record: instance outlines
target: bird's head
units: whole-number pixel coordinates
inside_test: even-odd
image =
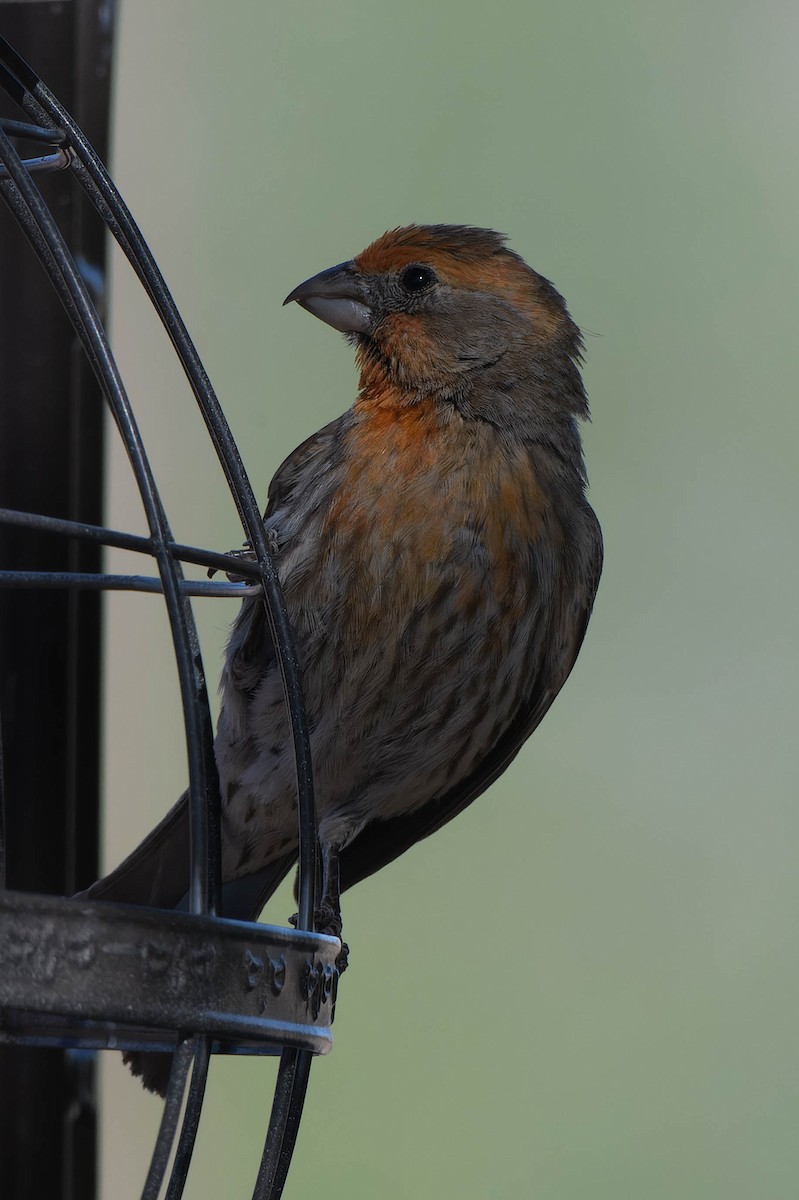
[[[465,416],[491,416],[499,423],[519,417],[514,412],[523,396],[580,416],[588,413],[578,369],[581,336],[557,290],[505,245],[505,239],[494,231],[463,226],[413,226],[388,231],[353,259],[322,272],[294,288],[284,303],[295,302],[355,341],[362,374],[362,389],[387,387],[410,403],[429,395],[454,403]]]

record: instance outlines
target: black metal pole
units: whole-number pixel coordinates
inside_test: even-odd
[[[100,596],[92,592],[0,591],[0,689],[6,805],[7,887],[65,895],[88,885],[97,875],[100,711]],[[98,524],[102,521],[103,399],[53,288],[8,212],[0,210],[0,505]],[[52,1197],[64,1200],[91,1200],[96,1191],[94,1078],[91,1056],[76,1052],[0,1045],[0,1192],[6,1200]],[[107,157],[113,4],[105,0],[80,0],[60,5],[0,2],[0,32],[47,78],[69,106],[102,156]],[[42,178],[39,183],[102,308],[105,273],[105,229],[67,171]],[[100,547],[90,542],[71,541],[37,530],[0,525],[0,568],[93,572],[100,569]],[[0,117],[23,115],[2,98]]]

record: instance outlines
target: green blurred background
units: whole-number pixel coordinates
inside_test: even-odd
[[[345,927],[353,962],[342,986],[333,1055],[316,1063],[287,1196],[413,1198],[775,1200],[796,1195],[799,1175],[797,683],[797,313],[799,178],[796,150],[798,9],[787,3],[519,0],[384,3],[125,1],[119,25],[113,170],[167,277],[217,388],[260,496],[285,453],[352,402],[356,374],[345,341],[281,299],[299,280],[358,251],[386,228],[411,221],[483,223],[509,233],[512,245],[563,292],[587,339],[586,376],[595,422],[585,430],[592,499],[606,532],[607,565],[587,643],[563,697],[503,780],[456,822],[346,897]],[[187,773],[167,622],[156,598],[116,596],[109,600],[106,857],[112,865],[178,796]],[[242,535],[186,388],[126,270],[114,265],[113,335],[179,539],[226,549]],[[249,1196],[271,1102],[274,1064],[215,1060],[188,1193],[191,1198]],[[103,1197],[137,1197],[161,1107],[104,1054]],[[110,525],[143,529],[142,512],[112,433]],[[212,680],[235,606],[204,600],[197,608]],[[293,903],[284,889],[267,912],[283,924]]]

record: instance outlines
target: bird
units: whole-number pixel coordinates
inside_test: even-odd
[[[317,927],[341,936],[340,895],[448,822],[498,779],[539,724],[571,672],[585,635],[602,569],[601,527],[589,503],[579,423],[590,416],[581,373],[583,339],[559,292],[493,230],[471,226],[414,224],[387,231],[354,258],[308,278],[285,297],[347,337],[354,347],[360,382],[352,407],[307,439],[286,458],[270,484],[264,522],[296,640],[311,742],[323,875]],[[298,844],[293,750],[276,656],[261,598],[247,596],[232,626],[224,660],[215,750],[221,794],[222,912],[252,921],[297,860]],[[84,894],[90,898],[175,908],[188,890],[188,806],[186,795],[123,863]],[[144,1054],[129,1063],[152,1090],[165,1090],[164,1056]]]

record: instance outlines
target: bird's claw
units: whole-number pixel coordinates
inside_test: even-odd
[[[250,562],[258,562],[258,557],[249,540],[244,543],[242,548],[226,552],[227,557]],[[270,555],[276,554],[278,549],[278,538],[277,531],[272,528],[264,528],[266,542]],[[250,576],[241,576],[234,572],[226,572],[227,579],[233,583],[241,583],[254,582]],[[213,577],[220,568],[209,567],[207,573],[209,578]]]
[[[341,939],[342,923],[340,912],[331,905],[323,902],[314,909],[314,928],[316,932]],[[289,924],[297,929],[300,915],[296,913],[289,917]]]
[[[226,552],[228,557],[244,561],[256,561],[256,555],[251,546],[251,543],[246,542],[243,548]],[[244,583],[249,582],[249,577],[239,575],[233,572],[225,572],[228,581],[232,583]],[[213,577],[219,569],[215,567],[209,567],[207,573],[209,578]]]
[[[349,957],[349,947],[347,943],[342,941],[341,946],[341,950],[337,956],[335,962],[336,969],[338,970],[339,976],[345,971],[348,965]]]
[[[340,938],[342,930],[342,923],[340,911],[323,899],[314,911],[314,922],[316,931],[328,935]]]

